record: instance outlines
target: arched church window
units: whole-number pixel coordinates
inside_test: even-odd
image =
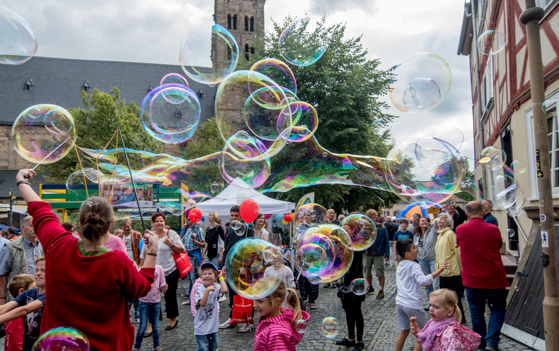
[[[254,17],[253,15],[250,19],[250,31],[253,32],[254,32]]]
[[[232,21],[231,14],[228,14],[227,16],[227,20],[228,26],[227,24],[228,29],[231,29],[232,27]]]

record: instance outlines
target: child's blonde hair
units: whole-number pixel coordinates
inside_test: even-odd
[[[285,300],[290,308],[293,310],[293,317],[292,322],[295,322],[303,318],[302,317],[301,306],[296,290],[291,288],[288,289],[283,281],[281,281],[277,289],[272,293],[266,297],[261,300],[268,300],[272,305],[275,309],[279,305]],[[269,284],[273,284],[273,280],[278,278],[267,277],[263,278],[258,282],[264,286]]]
[[[460,309],[457,304],[458,304],[458,298],[455,292],[448,289],[442,289],[436,290],[430,293],[429,297],[433,297],[438,299],[442,306],[448,309],[451,308],[455,310],[453,316],[460,325],[462,318],[462,313]]]
[[[18,293],[20,289],[28,290],[31,285],[35,282],[34,277],[33,275],[29,274],[20,274],[13,277],[8,286],[8,288],[11,294],[14,298],[18,296]]]

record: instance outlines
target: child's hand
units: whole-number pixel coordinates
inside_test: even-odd
[[[216,286],[212,285],[208,287],[207,287],[206,291],[208,292],[212,292],[215,291],[215,287]]]
[[[451,264],[450,259],[449,261],[448,259],[444,261],[441,267],[441,268],[446,269],[450,269],[452,265]]]
[[[168,289],[168,285],[166,284],[162,286],[161,287],[161,291],[164,293],[166,293]]]
[[[412,334],[416,337],[419,332],[420,331],[416,321],[417,317],[413,316],[411,317],[410,318],[410,330]]]
[[[226,279],[226,274],[221,270],[219,270],[218,273],[218,277],[222,277],[222,278]]]

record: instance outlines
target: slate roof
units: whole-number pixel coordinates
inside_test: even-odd
[[[108,92],[116,86],[120,91],[122,97],[128,104],[131,100],[140,106],[150,86],[157,87],[162,77],[170,73],[177,73],[186,76],[179,65],[171,65],[125,62],[84,60],[66,59],[42,57],[35,57],[21,66],[0,65],[0,124],[11,125],[22,111],[30,106],[43,103],[55,104],[68,109],[75,107],[83,107],[80,93],[86,80],[91,87],[90,93],[96,88],[101,91]],[[215,87],[200,84],[187,78],[191,89],[196,93],[201,89],[205,96],[199,99],[201,106],[200,124],[214,115],[214,105]],[[24,90],[24,85],[28,80],[32,80],[34,90]]]

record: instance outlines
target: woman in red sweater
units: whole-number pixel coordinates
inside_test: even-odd
[[[46,292],[46,301],[41,326],[41,334],[53,328],[65,326],[80,330],[88,337],[92,350],[121,351],[130,351],[133,345],[134,331],[129,318],[127,300],[135,300],[147,294],[153,281],[158,241],[152,236],[146,236],[145,240],[149,252],[142,268],[139,272],[125,253],[104,248],[105,243],[110,239],[109,229],[114,221],[112,208],[106,199],[99,197],[91,197],[80,206],[79,219],[82,239],[78,240],[62,227],[57,217],[51,210],[50,204],[43,202],[33,190],[26,178],[30,180],[35,174],[34,170],[25,169],[19,171],[16,177],[18,188],[28,206],[28,211],[33,217],[34,229],[44,249],[46,260],[46,278],[48,285]]]

